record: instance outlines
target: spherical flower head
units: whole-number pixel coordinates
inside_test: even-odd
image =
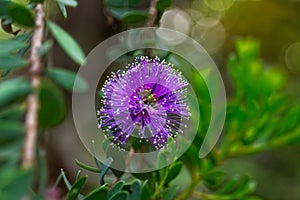
[[[114,73],[105,81],[101,90],[103,97],[101,101],[102,106],[97,113],[99,117],[99,128],[101,128],[112,143],[122,148],[126,146],[131,137],[139,137],[140,141],[144,140],[148,142],[157,149],[161,149],[167,146],[168,138],[175,137],[179,133],[183,133],[182,127],[187,127],[182,121],[189,119],[190,114],[186,96],[188,83],[178,70],[174,69],[173,65],[164,61],[160,61],[158,57],[152,59],[142,56],[136,58],[134,63],[127,66],[125,71]]]

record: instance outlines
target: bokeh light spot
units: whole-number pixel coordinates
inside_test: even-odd
[[[165,28],[177,31],[187,35],[189,35],[191,28],[191,19],[189,15],[184,11],[179,9],[172,9],[167,11],[166,11],[161,18],[160,22],[160,26],[161,28]],[[184,38],[182,35],[177,35],[173,36],[169,34],[168,33],[165,29],[158,29],[157,34],[160,38],[171,44],[175,45],[180,43],[183,42]]]
[[[193,27],[192,34],[192,38],[199,42],[210,54],[213,54],[219,51],[223,45],[226,37],[226,34],[224,26],[219,22],[218,24],[212,27],[208,28],[206,28],[197,24]]]
[[[223,16],[224,13],[223,12],[210,9],[203,1],[194,1],[191,5],[189,12],[193,21],[201,26],[207,27],[208,28],[216,25]]]
[[[294,43],[291,45],[286,49],[285,58],[286,65],[288,69],[294,72],[300,72],[300,42],[296,42],[298,43]]]
[[[235,0],[204,0],[205,4],[210,8],[214,10],[220,11],[224,11],[228,9],[234,4]]]

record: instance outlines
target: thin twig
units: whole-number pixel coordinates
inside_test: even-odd
[[[35,9],[36,13],[35,24],[35,28],[32,39],[31,46],[30,61],[31,65],[29,71],[31,82],[32,93],[27,97],[28,104],[28,108],[25,121],[26,127],[26,135],[23,154],[22,161],[22,166],[26,168],[31,166],[35,163],[36,144],[38,128],[38,117],[39,101],[37,91],[40,85],[41,79],[41,74],[42,68],[41,63],[41,59],[38,53],[39,49],[42,45],[44,28],[44,13],[43,4],[37,4]]]
[[[105,2],[103,0],[103,13],[107,21],[108,25],[113,25],[114,23],[114,19],[110,14],[107,7]]]
[[[109,186],[109,188],[111,188],[121,179],[117,177],[116,177]]]
[[[151,0],[150,3],[149,11],[148,13],[149,15],[147,20],[145,24],[146,27],[150,27],[154,26],[155,21],[157,16],[157,12],[156,5],[157,0]]]

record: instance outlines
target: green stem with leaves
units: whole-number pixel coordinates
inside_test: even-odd
[[[156,200],[159,196],[161,193],[163,189],[166,182],[169,170],[169,168],[167,168],[167,169],[164,176],[162,180],[155,191],[155,192],[151,198],[151,200]]]

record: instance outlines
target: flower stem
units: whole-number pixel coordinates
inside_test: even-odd
[[[169,169],[168,167],[165,173],[163,178],[158,187],[155,191],[155,192],[151,198],[151,200],[156,200],[159,196],[161,193],[165,184],[168,174],[169,170]]]

